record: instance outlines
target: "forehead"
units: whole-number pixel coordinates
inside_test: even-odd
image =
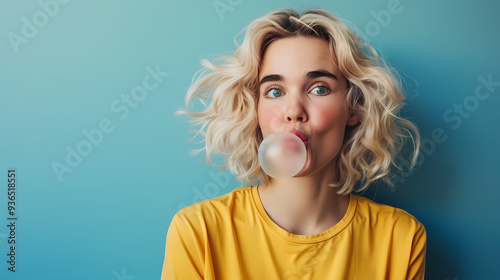
[[[332,72],[339,73],[336,57],[331,54],[329,43],[325,40],[314,37],[297,36],[293,37],[281,38],[271,42],[266,49],[262,59],[262,64],[259,73],[259,79],[266,75],[273,74],[281,74],[285,76],[294,76],[303,75],[307,72],[319,69],[324,69]]]

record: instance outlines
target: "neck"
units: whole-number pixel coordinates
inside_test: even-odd
[[[333,182],[334,172],[325,172],[320,171],[312,175],[281,180],[273,179],[266,185],[262,184],[258,186],[259,195],[262,203],[267,213],[274,222],[284,229],[291,233],[304,235],[305,234],[314,234],[322,232],[332,227],[340,221],[346,212],[349,201],[349,196],[340,195],[335,192],[339,189],[327,185]]]

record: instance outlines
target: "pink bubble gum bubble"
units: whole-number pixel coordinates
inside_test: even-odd
[[[304,143],[298,136],[288,132],[277,132],[268,136],[264,139],[259,147],[258,154],[259,162],[265,173],[274,178],[281,179],[291,178],[297,174],[303,167],[306,161],[307,153]]]

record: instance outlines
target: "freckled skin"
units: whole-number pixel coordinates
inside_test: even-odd
[[[297,36],[299,37],[281,38],[270,43],[264,54],[262,66],[259,73],[259,82],[264,76],[277,74],[283,76],[284,81],[271,81],[263,83],[259,88],[260,94],[257,111],[259,124],[264,138],[272,133],[280,131],[290,131],[293,127],[304,132],[308,137],[306,164],[296,177],[311,175],[321,170],[324,172],[333,170],[334,164],[342,145],[346,125],[353,125],[357,124],[357,118],[347,113],[344,104],[347,88],[347,82],[338,69],[336,57],[330,54],[328,43],[322,39],[309,37]],[[305,76],[309,71],[325,70],[335,75],[337,79],[326,77],[319,77],[311,79]],[[325,94],[318,87],[327,89]],[[276,86],[277,90],[269,87]]]

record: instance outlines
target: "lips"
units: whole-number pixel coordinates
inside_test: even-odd
[[[303,141],[307,141],[307,138],[302,132],[295,129],[293,129],[289,132],[297,136]]]
[[[306,146],[307,146],[307,140],[308,140],[307,136],[300,131],[295,129],[293,129],[289,132],[297,136],[303,141]]]
[[[290,138],[286,138],[284,144],[285,147],[290,151],[296,152],[296,153],[301,151],[300,148],[301,150],[300,144],[294,139]]]

